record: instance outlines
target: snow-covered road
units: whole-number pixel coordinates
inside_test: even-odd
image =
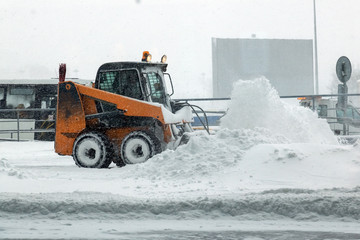
[[[250,82],[240,82],[235,86],[233,99],[228,114],[223,120],[221,128],[213,135],[201,134],[192,137],[187,145],[158,154],[143,164],[129,165],[122,168],[111,165],[109,169],[91,169],[77,168],[71,157],[55,155],[52,142],[0,142],[0,239],[14,238],[57,239],[202,239],[259,239],[360,239],[360,142],[350,145],[339,144],[326,123],[309,110],[284,104],[264,79]],[[252,102],[244,101],[249,98],[258,99],[262,97],[268,100],[258,101],[255,110]],[[251,116],[262,115],[262,121]]]

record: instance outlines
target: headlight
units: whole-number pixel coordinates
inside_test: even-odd
[[[167,56],[165,55],[163,55],[161,59],[161,63],[166,63],[167,60]]]
[[[152,58],[152,55],[150,54],[148,54],[146,58],[147,63],[148,62],[151,62]]]

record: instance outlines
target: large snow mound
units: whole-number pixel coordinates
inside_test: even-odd
[[[277,92],[266,78],[260,78],[252,80],[240,80],[234,83],[231,99],[228,112],[221,120],[221,128],[238,129],[244,128],[249,129],[262,128],[266,129],[275,135],[282,135],[290,141],[294,143],[310,143],[333,144],[337,144],[337,140],[326,121],[318,118],[317,114],[308,109],[299,106],[295,106],[288,104],[281,100]]]
[[[264,77],[249,81],[239,81],[235,83],[231,101],[227,115],[221,120],[221,128],[215,134],[210,136],[205,133],[192,136],[188,144],[180,147],[174,151],[169,150],[155,156],[146,163],[130,167],[132,171],[124,173],[135,177],[153,176],[154,180],[191,179],[195,182],[202,177],[212,177],[216,174],[236,171],[240,175],[245,175],[242,171],[245,164],[248,171],[253,171],[251,176],[256,176],[258,172],[264,172],[264,169],[272,169],[273,173],[269,172],[266,176],[273,180],[286,181],[286,177],[290,181],[303,178],[302,174],[294,174],[293,170],[288,168],[296,159],[300,168],[306,168],[313,164],[313,173],[325,176],[329,175],[323,169],[329,169],[322,164],[339,169],[336,174],[332,173],[332,177],[343,177],[352,175],[347,169],[340,166],[349,166],[345,162],[339,166],[337,160],[328,157],[325,162],[320,159],[314,163],[308,160],[309,153],[315,156],[314,151],[321,155],[328,155],[328,152],[349,151],[340,148],[337,140],[326,121],[318,118],[317,114],[308,109],[298,106],[293,106],[282,101],[276,91]],[[252,148],[256,149],[257,155],[253,154]],[[317,145],[331,145],[332,147],[319,146]],[[291,171],[289,175],[283,171]],[[262,157],[258,162],[258,156]],[[253,160],[248,159],[250,155]]]
[[[151,159],[143,164],[128,167],[134,168],[129,174],[137,177],[152,176],[156,179],[198,179],[201,177],[210,177],[215,174],[231,169],[237,169],[240,161],[242,160],[245,152],[251,148],[259,144],[273,144],[288,143],[287,139],[280,135],[275,135],[263,128],[256,128],[252,130],[248,129],[233,129],[235,130],[223,129],[219,130],[215,135],[209,135],[205,132],[191,137],[188,143],[179,147],[175,150],[168,150],[160,154],[156,155]]]

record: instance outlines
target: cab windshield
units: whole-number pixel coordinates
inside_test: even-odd
[[[166,105],[166,96],[165,87],[163,83],[162,78],[157,72],[148,72],[144,74],[144,75],[149,85],[150,96],[152,101],[155,102],[157,102]]]

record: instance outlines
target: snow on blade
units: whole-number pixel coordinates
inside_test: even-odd
[[[245,81],[241,80],[235,82],[231,97],[231,101],[228,112],[221,120],[221,125],[223,128],[236,129],[247,128],[245,129],[263,128],[268,129],[273,135],[282,135],[294,143],[310,143],[333,144],[338,144],[337,140],[327,124],[326,120],[318,118],[317,114],[306,108],[298,106],[293,106],[286,103],[281,100],[277,92],[266,78],[259,78],[257,79]]]
[[[186,106],[174,113],[171,112],[162,105],[161,106],[161,107],[164,118],[165,123],[169,124],[176,123],[189,122],[193,122],[192,111],[190,108],[191,107]]]

